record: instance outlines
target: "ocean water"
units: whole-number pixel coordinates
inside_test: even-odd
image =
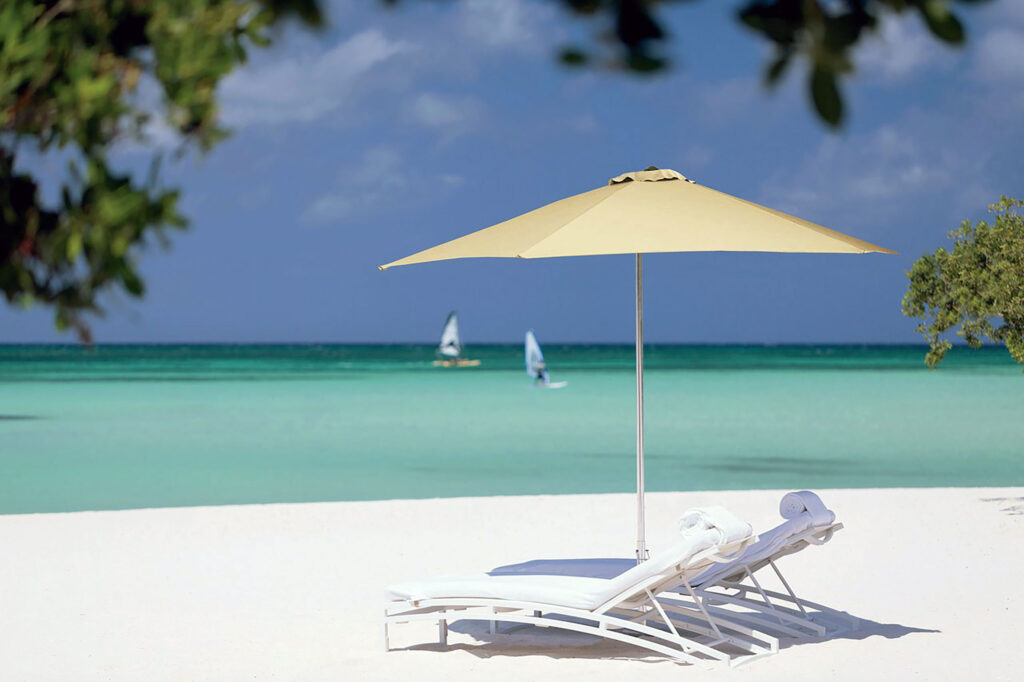
[[[545,346],[552,379],[570,382],[563,390],[536,389],[522,371],[520,346],[471,346],[467,355],[483,360],[480,368],[432,368],[432,346],[181,346],[0,346],[0,513],[244,503],[552,493],[627,492],[634,488],[634,383],[632,346]],[[702,347],[652,346],[646,350],[647,480],[649,490],[833,487],[1023,485],[1024,477],[1024,375],[1002,349],[955,349],[937,372],[925,369],[920,347]]]

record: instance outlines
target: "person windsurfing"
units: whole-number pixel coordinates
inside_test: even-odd
[[[546,367],[546,362],[542,359],[537,361],[534,367],[535,380],[539,384],[548,385],[550,381]]]

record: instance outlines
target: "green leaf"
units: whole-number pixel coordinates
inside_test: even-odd
[[[765,72],[764,78],[764,82],[767,87],[774,87],[779,81],[785,73],[791,61],[791,54],[787,51],[781,51],[773,60]]]
[[[836,82],[834,74],[821,68],[815,67],[812,72],[809,84],[813,101],[817,112],[825,122],[832,126],[838,126],[842,119],[843,111],[842,100]]]
[[[930,31],[938,38],[948,43],[955,44],[963,43],[965,39],[964,28],[959,20],[950,10],[947,2],[943,0],[926,0],[919,5],[920,11]]]
[[[141,280],[138,276],[129,266],[124,266],[120,273],[121,279],[127,292],[134,296],[139,297],[144,293],[144,286]]]
[[[560,61],[564,64],[572,66],[580,66],[586,64],[588,60],[588,58],[586,54],[577,48],[565,48],[560,51],[559,57]]]
[[[83,238],[81,232],[75,229],[69,236],[66,247],[66,257],[69,262],[73,262],[77,259],[81,252],[83,247]]]

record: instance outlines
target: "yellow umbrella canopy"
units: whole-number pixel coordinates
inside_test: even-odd
[[[397,266],[452,259],[486,257],[533,258],[617,254],[636,254],[636,396],[637,560],[646,558],[644,514],[644,457],[642,265],[643,253],[711,251],[738,252],[848,253],[897,253],[790,215],[699,185],[673,170],[652,168],[613,177],[606,186],[557,201],[515,218],[380,266],[382,270]]]
[[[612,178],[606,186],[557,201],[523,215],[381,266],[381,270],[396,266],[460,258],[483,257],[539,258],[569,256],[668,252],[727,251],[826,253],[890,253],[894,252],[787,214],[701,186],[670,169],[631,172]]]

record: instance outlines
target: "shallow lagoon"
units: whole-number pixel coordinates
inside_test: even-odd
[[[633,350],[628,346],[548,346],[544,347],[553,379],[570,381],[564,390],[535,389],[523,371],[519,346],[479,346],[467,350],[484,364],[472,369],[431,368],[431,346],[108,346],[90,350],[69,346],[0,346],[0,513],[188,505],[550,493],[627,492],[634,486]],[[1024,485],[1024,375],[1002,349],[955,350],[937,372],[925,369],[919,347],[781,346],[777,347],[653,346],[646,351],[648,490]]]

